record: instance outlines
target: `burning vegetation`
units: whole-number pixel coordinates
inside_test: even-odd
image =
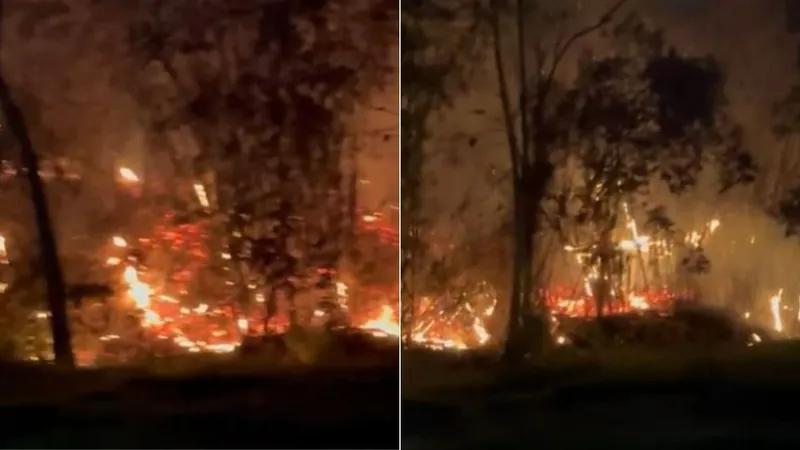
[[[22,203],[30,193],[36,216],[9,209],[0,216],[2,356],[13,359],[71,361],[83,366],[134,362],[165,355],[235,352],[247,339],[310,330],[354,329],[392,343],[398,336],[395,262],[398,249],[396,198],[366,207],[361,198],[371,186],[366,179],[382,177],[364,163],[367,150],[391,162],[394,149],[385,144],[397,130],[370,131],[361,124],[374,113],[371,102],[386,90],[398,68],[384,52],[396,43],[396,5],[379,1],[301,3],[253,0],[246,2],[211,1],[200,8],[192,1],[62,5],[49,11],[18,5],[6,12],[13,20],[32,23],[30,47],[42,54],[55,30],[65,33],[66,66],[95,66],[111,80],[65,79],[60,85],[69,92],[101,92],[107,96],[93,100],[127,107],[130,131],[118,122],[100,131],[88,114],[59,115],[58,96],[46,97],[38,91],[53,82],[37,73],[23,73],[22,94],[11,96],[7,85],[1,90],[4,115],[1,146],[6,150],[2,173],[4,204]],[[105,42],[104,51],[85,50],[90,43]],[[133,142],[122,149],[108,147],[123,139]],[[86,19],[99,26],[86,34]],[[31,189],[19,186],[27,177]],[[28,230],[39,230],[38,242]],[[113,120],[97,117],[107,127]],[[88,140],[101,133],[107,139]]]
[[[248,303],[237,302],[237,288],[229,267],[214,267],[214,260],[224,262],[233,260],[229,252],[224,251],[214,257],[210,243],[211,222],[206,217],[188,221],[171,211],[156,219],[145,235],[110,235],[95,259],[102,260],[104,278],[110,281],[107,289],[85,290],[72,300],[69,310],[71,328],[74,332],[73,347],[78,364],[85,366],[141,361],[145,358],[193,353],[230,353],[236,351],[244,338],[268,334],[284,334],[292,326],[324,326],[328,324],[356,328],[379,337],[396,338],[400,335],[392,286],[348,286],[341,278],[353,278],[330,269],[312,268],[304,277],[293,280],[291,292],[280,292],[268,285],[248,284]],[[47,323],[51,315],[45,310],[34,310],[29,313],[27,331],[13,336],[15,344],[6,350],[13,356],[35,361],[53,359]],[[397,251],[397,230],[379,214],[361,215],[355,236],[372,241],[389,254]],[[130,168],[120,168],[119,189],[134,197],[142,180]],[[201,185],[195,183],[198,204],[209,207]],[[373,297],[360,302],[350,296],[356,288]],[[2,237],[2,265],[13,267]],[[7,289],[16,281],[12,275],[3,286]]]

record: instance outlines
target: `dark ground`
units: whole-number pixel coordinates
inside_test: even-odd
[[[66,373],[50,368],[14,366],[0,368],[0,448],[365,448],[398,448],[398,370],[396,366],[349,368],[252,370],[181,374],[135,374],[114,370],[79,371]]]
[[[402,441],[405,449],[504,449],[521,448],[554,449],[773,449],[796,448],[800,443],[800,345],[796,343],[780,343],[759,349],[712,356],[692,355],[636,356],[632,354],[603,357],[577,357],[572,360],[510,371],[493,368],[441,368],[435,371],[430,361],[421,362],[422,372],[404,358],[403,377],[404,382]]]

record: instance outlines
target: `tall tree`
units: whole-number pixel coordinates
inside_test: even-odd
[[[463,16],[464,8],[455,2],[437,1],[430,2],[406,1],[402,5],[401,28],[401,65],[402,69],[401,130],[401,231],[403,238],[401,253],[401,281],[404,329],[407,333],[404,338],[408,341],[414,326],[417,306],[416,293],[419,286],[420,265],[424,259],[425,242],[421,234],[425,224],[422,213],[424,193],[424,173],[426,145],[430,136],[431,120],[436,112],[448,104],[454,94],[464,90],[463,80],[469,67],[476,45],[482,38],[480,30],[476,28],[476,22],[465,20]]]
[[[616,276],[612,268],[622,255],[612,234],[645,209],[660,210],[651,195],[659,181],[665,183],[671,193],[680,195],[695,186],[703,170],[712,167],[719,176],[721,192],[754,180],[754,166],[749,153],[743,148],[740,129],[725,112],[724,78],[721,69],[713,58],[682,56],[665,44],[659,31],[646,28],[636,16],[631,16],[614,29],[613,37],[627,50],[618,51],[615,56],[600,58],[588,53],[580,65],[577,80],[558,96],[556,109],[565,128],[557,133],[566,137],[559,149],[556,181],[551,199],[547,202],[546,215],[562,238],[563,244],[584,249],[587,263],[593,268],[595,286],[593,290],[599,315],[612,299],[612,281]]]
[[[0,105],[7,125],[18,141],[25,173],[30,186],[31,203],[34,209],[40,244],[42,265],[47,282],[47,301],[49,306],[54,355],[56,364],[66,367],[73,367],[75,363],[71,345],[71,338],[67,315],[66,290],[47,200],[43,183],[40,177],[39,161],[26,125],[22,112],[15,101],[0,68]],[[0,2],[0,38],[3,34],[4,2]]]
[[[534,286],[532,261],[536,236],[542,227],[539,205],[545,200],[548,187],[554,175],[553,152],[561,137],[556,132],[558,118],[554,116],[553,100],[559,73],[567,55],[578,41],[608,25],[626,0],[618,0],[594,22],[569,34],[558,34],[551,45],[549,40],[539,39],[534,42],[527,32],[534,17],[545,18],[542,23],[563,19],[551,19],[543,6],[529,0],[517,0],[513,2],[492,1],[479,14],[488,18],[492,38],[491,47],[497,77],[512,175],[513,247],[513,263],[508,327],[504,357],[509,363],[521,360],[531,347],[530,339],[533,335],[543,345],[548,325],[543,304],[533,310],[531,296]]]

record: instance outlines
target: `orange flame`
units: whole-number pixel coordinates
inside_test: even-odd
[[[380,315],[376,318],[366,321],[358,327],[373,332],[377,334],[389,336],[395,336],[399,337],[400,333],[400,327],[398,322],[395,318],[393,308],[389,305],[383,305],[381,309]]]

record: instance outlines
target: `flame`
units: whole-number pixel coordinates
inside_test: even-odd
[[[129,265],[124,268],[122,275],[123,281],[128,287],[127,296],[132,300],[134,305],[141,313],[141,326],[155,333],[157,338],[170,340],[176,345],[191,353],[207,352],[218,353],[228,353],[236,350],[239,345],[239,340],[228,342],[221,342],[217,339],[211,343],[212,338],[223,338],[230,334],[223,330],[217,330],[195,339],[188,337],[179,326],[173,326],[175,323],[206,316],[213,312],[208,304],[202,303],[194,308],[178,307],[179,301],[167,295],[162,294],[156,295],[153,287],[142,280],[137,269],[133,265]],[[247,331],[248,318],[240,318],[237,323],[239,327],[243,332]],[[170,313],[163,310],[166,305],[171,305],[175,313]],[[105,336],[103,340],[111,340],[110,336]]]
[[[398,322],[395,318],[394,309],[389,305],[382,305],[379,316],[373,319],[367,321],[358,326],[361,328],[370,331],[377,333],[375,334],[400,337],[400,327]]]
[[[133,301],[136,306],[141,309],[145,309],[149,307],[152,290],[149,285],[140,281],[138,273],[135,267],[128,265],[123,272],[123,280],[128,286],[128,295]]]
[[[632,293],[628,295],[628,301],[631,308],[637,310],[646,310],[650,308],[650,306],[644,296],[638,295]]]
[[[197,270],[207,264],[209,250],[204,243],[208,236],[203,222],[176,225],[172,213],[163,215],[163,221],[155,225],[153,236],[128,239],[120,235],[108,237],[110,254],[103,255],[107,267],[117,273],[123,286],[120,302],[115,304],[136,312],[141,333],[135,339],[144,339],[140,344],[151,345],[157,353],[177,351],[196,353],[202,352],[227,353],[235,351],[240,345],[244,334],[264,332],[258,326],[264,321],[252,315],[243,316],[222,299],[220,305],[201,303],[190,306],[189,285]],[[365,320],[360,321],[351,316],[351,322],[378,336],[399,337],[400,333],[396,306],[386,304]],[[125,249],[134,245],[145,255],[152,250],[179,251],[190,257],[188,263],[168,268],[169,272],[163,273],[158,269],[159,260],[149,260],[141,265],[127,257]],[[377,232],[382,243],[397,246],[398,233],[386,225],[378,213],[365,220],[364,231]],[[126,358],[124,355],[108,354],[110,347],[101,346],[91,351],[77,348],[81,365],[93,365],[100,356]],[[348,312],[349,287],[339,280],[336,284],[336,295],[341,310]],[[101,342],[115,342],[129,338],[118,329],[110,330],[97,338]],[[139,177],[129,168],[119,168],[119,179],[128,182],[139,181]],[[205,205],[208,200],[201,185],[195,185],[195,191],[199,202]],[[266,305],[264,292],[253,292],[253,305]],[[475,334],[488,335],[479,323],[475,323]],[[0,234],[0,256],[4,251],[5,240]],[[47,358],[33,353],[29,358]],[[230,259],[230,253],[223,253],[222,257]],[[258,289],[256,285],[247,285],[252,290]],[[214,293],[200,293],[212,297]],[[153,280],[165,281],[157,284]]]
[[[783,289],[780,289],[778,293],[770,298],[770,308],[773,320],[773,329],[777,332],[783,332],[783,325],[781,316],[780,312],[780,308],[782,299]]]
[[[204,186],[200,183],[195,183],[193,186],[194,190],[199,202],[203,208],[209,208],[210,204],[206,190]]]

